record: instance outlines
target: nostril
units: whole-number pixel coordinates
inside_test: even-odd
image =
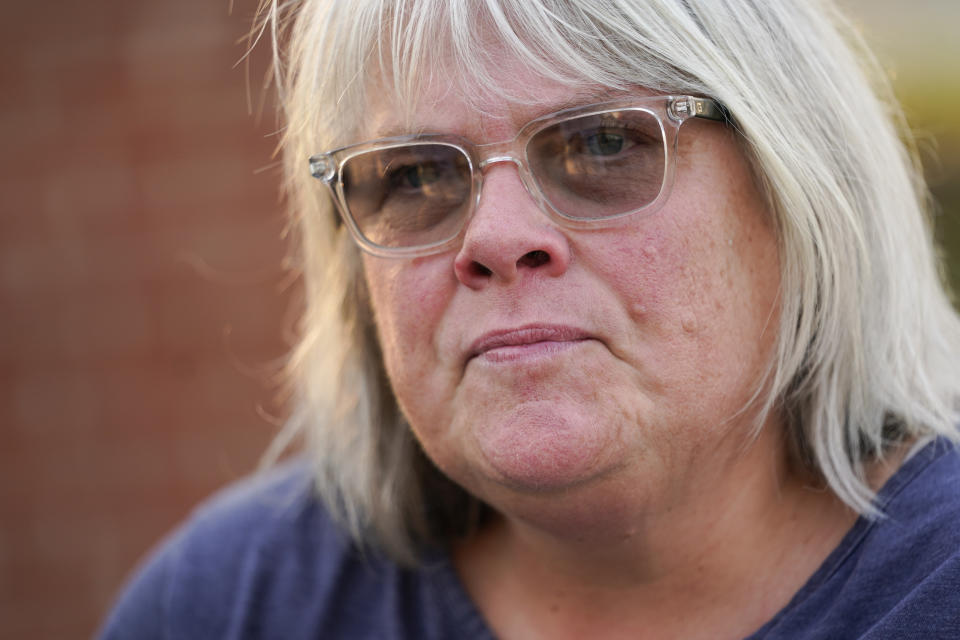
[[[517,262],[518,266],[524,266],[534,268],[544,265],[550,261],[550,257],[549,253],[543,250],[534,250],[523,255]]]
[[[477,276],[482,278],[486,278],[492,275],[492,270],[486,266],[478,262],[474,261],[470,263],[468,268],[472,275]]]

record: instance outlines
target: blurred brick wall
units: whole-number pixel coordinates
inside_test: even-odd
[[[237,0],[231,16],[228,0],[97,0],[90,2],[5,3],[0,28],[0,506],[0,638],[79,638],[91,635],[134,563],[202,497],[252,469],[276,428],[260,413],[281,414],[268,378],[284,351],[291,285],[284,286],[282,229],[276,170],[268,169],[275,140],[268,135],[275,122],[271,111],[259,122],[247,112],[244,70],[232,68],[244,51],[236,42],[247,31],[256,0]],[[256,57],[251,83],[256,103],[264,67],[264,50]]]

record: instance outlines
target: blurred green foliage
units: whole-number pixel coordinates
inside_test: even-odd
[[[955,33],[960,22],[960,3],[956,0],[916,0],[908,3],[901,0],[836,0],[864,36],[889,74],[919,148],[928,184],[936,203],[933,220],[935,233],[945,259],[945,270],[954,291],[960,293],[960,40]],[[954,300],[960,303],[960,294]]]
[[[935,202],[933,220],[936,237],[944,256],[947,275],[953,291],[960,292],[960,109],[960,83],[952,82],[937,83],[900,80],[895,79],[896,90],[919,148],[926,178]]]

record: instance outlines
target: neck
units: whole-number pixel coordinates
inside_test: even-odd
[[[628,500],[630,478],[591,491],[589,499],[569,500],[572,506],[558,514],[548,509],[509,510],[522,516],[502,516],[456,552],[456,561],[469,591],[501,637],[670,637],[743,637],[772,617],[810,577],[856,519],[829,491],[813,488],[805,479],[789,473],[779,445],[763,434],[748,450],[738,451],[731,464],[716,465],[717,473],[710,473],[711,465],[698,466],[698,473],[679,489],[666,492],[662,501],[638,505]]]

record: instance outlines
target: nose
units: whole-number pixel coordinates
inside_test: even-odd
[[[551,277],[562,275],[568,268],[572,256],[568,240],[558,227],[543,214],[523,185],[516,166],[509,162],[494,164],[486,172],[482,194],[476,210],[468,223],[460,250],[453,263],[457,279],[470,288],[479,290],[496,281],[510,283],[527,274],[539,273]]]

